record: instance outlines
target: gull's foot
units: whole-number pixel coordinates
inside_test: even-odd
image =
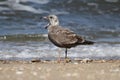
[[[70,58],[65,58],[64,61],[66,63],[68,63],[72,61]]]
[[[58,58],[57,63],[68,63],[73,61],[69,58],[64,58],[66,59],[59,59]]]

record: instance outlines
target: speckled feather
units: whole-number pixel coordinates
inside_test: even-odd
[[[49,26],[48,30],[49,28],[48,36],[51,42],[53,42],[56,46],[66,48],[70,48],[76,46],[80,43],[83,43],[84,41],[85,40],[81,37],[77,35],[72,31],[68,30],[70,29],[63,28],[59,26]]]

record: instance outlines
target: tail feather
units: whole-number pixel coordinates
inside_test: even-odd
[[[80,44],[85,45],[91,45],[95,43],[92,41],[88,41],[86,40],[82,43]]]

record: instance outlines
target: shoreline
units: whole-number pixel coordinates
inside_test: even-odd
[[[104,59],[97,59],[99,60],[95,59],[97,60],[85,58],[86,59],[78,59],[76,58],[75,60],[71,59],[73,60],[69,59],[66,60],[64,59],[59,60],[61,61],[57,60],[42,60],[38,59],[24,60],[0,60],[0,64],[4,64],[2,63],[6,64],[10,63],[8,64],[15,63],[19,63],[17,64],[26,63],[31,63],[29,64],[34,63],[41,63],[39,64],[44,63],[53,63],[57,64],[62,63],[69,63],[67,64],[72,63],[72,64],[76,63],[79,64],[84,63],[88,64],[86,63],[120,63],[120,60],[112,59],[108,60]]]

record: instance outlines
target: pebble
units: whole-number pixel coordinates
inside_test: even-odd
[[[74,62],[74,64],[78,65],[78,62]]]
[[[77,73],[73,73],[72,76],[74,77],[78,77],[80,75]]]
[[[71,76],[71,73],[67,73],[66,76],[69,77]]]
[[[0,69],[1,70],[2,70],[1,66]]]
[[[87,63],[92,62],[92,60],[88,58],[86,58],[82,60],[81,63]]]
[[[16,71],[16,74],[19,75],[23,74],[23,72],[21,71]]]
[[[38,67],[38,70],[42,70],[42,68],[40,67]]]
[[[77,73],[68,73],[64,76],[69,77],[78,77],[80,75]]]
[[[103,63],[107,62],[105,60],[101,60],[102,64]]]
[[[111,69],[110,72],[120,72],[120,69]]]
[[[37,72],[33,72],[31,73],[35,76],[37,76]]]

